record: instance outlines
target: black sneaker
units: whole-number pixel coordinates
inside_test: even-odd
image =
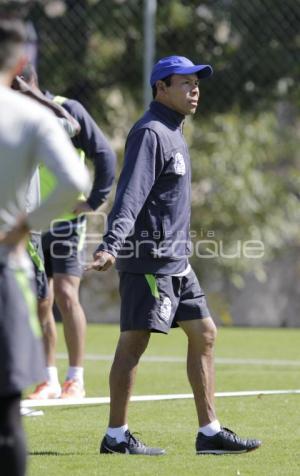
[[[144,455],[156,456],[165,454],[165,450],[160,448],[155,448],[149,447],[145,445],[131,434],[129,430],[125,431],[126,441],[118,443],[115,438],[112,438],[106,434],[103,439],[101,443],[100,449],[100,453],[105,454],[110,454],[119,453],[123,454]]]
[[[220,432],[215,435],[211,437],[205,436],[203,433],[199,432],[197,436],[196,443],[196,454],[238,454],[247,452],[255,450],[261,446],[261,441],[254,439],[242,439],[232,431],[226,428],[222,427]]]

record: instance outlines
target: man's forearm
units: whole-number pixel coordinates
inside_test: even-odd
[[[75,118],[70,114],[60,105],[56,103],[55,103],[42,94],[38,94],[33,91],[29,90],[26,94],[34,99],[39,102],[46,107],[47,107],[53,111],[56,116],[60,118],[65,119],[70,122],[75,130],[76,134],[76,135],[80,132],[81,128],[79,124]]]

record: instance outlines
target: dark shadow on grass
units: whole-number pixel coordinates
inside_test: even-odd
[[[31,451],[27,453],[30,456],[80,456],[85,454],[83,453],[75,452],[77,453],[71,452],[67,452],[49,451]]]
[[[61,412],[67,412],[71,411],[78,410],[78,406],[76,406],[72,404],[73,405],[67,406],[63,406],[59,408],[60,407],[58,407]],[[103,406],[103,404],[90,404],[85,406],[85,410],[96,408],[99,408],[99,406]],[[106,405],[105,403],[104,405]]]

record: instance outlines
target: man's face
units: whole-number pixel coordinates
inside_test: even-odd
[[[162,102],[169,107],[174,110],[184,115],[194,114],[196,111],[200,95],[199,86],[199,80],[196,74],[184,75],[176,75],[176,74],[171,77],[171,85],[164,88]]]

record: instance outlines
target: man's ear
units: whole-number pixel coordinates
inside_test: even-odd
[[[161,92],[165,92],[167,87],[164,81],[160,80],[159,79],[156,83],[156,85],[157,91]]]

